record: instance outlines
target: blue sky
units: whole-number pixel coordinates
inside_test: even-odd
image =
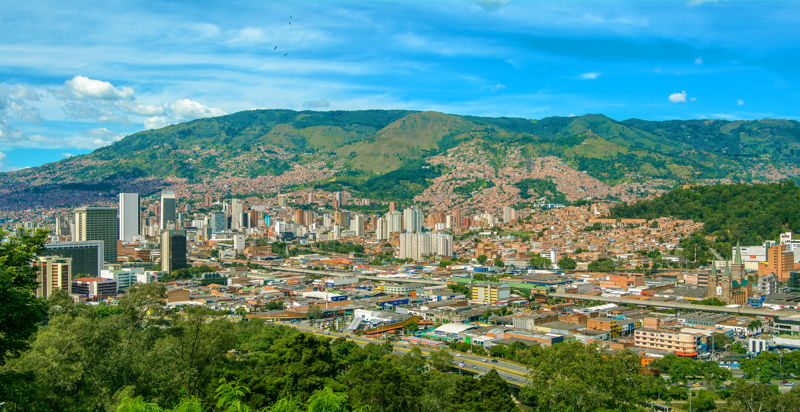
[[[751,119],[769,117],[800,119],[800,1],[675,0],[671,1],[551,1],[493,0],[417,1],[147,1],[8,1],[0,11],[0,171],[28,167],[87,152],[139,130],[198,118],[256,108],[280,108],[317,110],[391,108],[441,111],[446,113],[534,118],[601,113],[617,119]]]

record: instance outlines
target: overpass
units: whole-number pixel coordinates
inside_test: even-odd
[[[281,267],[262,264],[264,269],[294,273],[322,276],[338,276],[357,277],[361,279],[388,282],[415,283],[431,285],[447,285],[447,281],[441,281],[425,279],[415,279],[399,278],[375,276],[367,275],[352,271],[325,271],[306,269]]]
[[[647,306],[663,308],[689,310],[733,314],[738,315],[763,316],[777,318],[785,317],[800,314],[800,312],[791,310],[772,310],[740,307],[736,308],[721,306],[714,306],[668,301],[660,301],[629,299],[614,297],[565,293],[557,292],[548,292],[546,296],[561,298],[579,300],[597,301],[629,305]]]

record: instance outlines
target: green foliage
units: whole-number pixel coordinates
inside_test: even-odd
[[[174,280],[183,279],[191,279],[200,275],[207,273],[212,273],[217,271],[216,269],[207,265],[202,265],[200,266],[183,268],[175,270],[166,275],[162,276],[161,281],[165,282],[169,282]]]
[[[562,269],[570,270],[578,268],[577,267],[577,261],[569,257],[564,257],[558,260],[558,267]]]
[[[666,216],[703,222],[702,236],[715,236],[713,247],[721,254],[730,258],[731,248],[737,242],[744,244],[759,244],[776,238],[779,233],[787,231],[800,231],[800,188],[790,179],[779,183],[759,184],[720,184],[676,189],[656,198],[636,202],[628,205],[623,204],[612,207],[612,214],[617,217],[626,218],[634,217],[651,219]],[[708,244],[695,240],[701,249],[708,248]],[[693,252],[693,245],[681,245],[689,252]]]
[[[639,374],[639,357],[631,352],[607,353],[592,345],[586,346],[577,342],[565,342],[544,349],[530,360],[530,384],[521,390],[520,395],[523,401],[533,406],[533,410],[542,411],[629,410],[636,408],[638,403],[647,397],[647,391],[659,384],[656,377]]]
[[[526,178],[514,184],[520,191],[520,197],[523,199],[529,199],[536,196],[536,199],[542,199],[546,202],[553,203],[567,204],[568,202],[565,195],[557,189],[557,185],[550,179],[536,179]]]
[[[484,264],[488,261],[488,257],[485,255],[479,255],[476,257],[476,261],[480,264],[482,265]]]
[[[38,286],[37,277],[37,270],[31,264],[36,254],[42,251],[44,243],[47,237],[47,232],[42,230],[36,232],[20,230],[16,236],[11,236],[0,228],[0,367],[4,364],[8,358],[18,355],[21,351],[28,347],[30,336],[36,332],[38,325],[43,319],[47,312],[46,305],[44,299],[37,298],[33,295]]]
[[[718,298],[714,297],[712,298],[708,298],[697,301],[691,302],[694,304],[712,306],[727,306],[726,302],[723,301]]]
[[[588,270],[594,272],[614,272],[616,269],[616,264],[612,259],[608,258],[600,258],[588,264]]]
[[[341,254],[358,253],[364,253],[365,250],[363,245],[358,245],[351,243],[347,242],[343,242],[336,240],[327,241],[320,242],[316,245],[321,251],[326,252],[332,252]]]
[[[463,185],[455,187],[453,190],[454,193],[466,196],[470,195],[476,191],[494,187],[495,185],[492,181],[478,178],[476,178]]]
[[[529,265],[532,267],[540,269],[550,269],[552,264],[552,262],[547,258],[540,256],[535,256],[529,260]]]

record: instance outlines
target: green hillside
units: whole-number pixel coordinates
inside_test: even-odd
[[[725,184],[679,188],[652,199],[638,201],[631,204],[621,204],[612,208],[612,215],[621,218],[644,218],[651,219],[668,216],[683,219],[689,219],[705,223],[700,234],[712,240],[715,250],[729,258],[731,247],[739,242],[744,245],[753,245],[760,244],[767,240],[776,240],[779,234],[787,231],[800,232],[800,188],[792,181],[787,180],[779,183],[759,184]],[[703,239],[696,237],[691,242],[706,243]]]
[[[770,180],[776,177],[759,171],[788,168],[800,164],[800,123],[788,120],[727,121],[717,120],[666,121],[616,120],[597,114],[574,117],[551,117],[538,120],[515,118],[495,118],[397,110],[331,111],[252,110],[135,133],[92,153],[33,168],[0,175],[0,184],[16,188],[90,180],[187,178],[189,182],[209,182],[218,177],[238,177],[279,176],[291,169],[304,165],[333,174],[335,178],[305,182],[304,186],[349,188],[365,196],[377,198],[409,199],[426,188],[444,169],[428,164],[428,159],[463,144],[478,142],[493,167],[521,167],[519,161],[507,163],[507,156],[515,151],[529,157],[556,156],[572,167],[611,185],[627,182],[636,183],[662,178],[666,185],[724,178],[745,182]]]

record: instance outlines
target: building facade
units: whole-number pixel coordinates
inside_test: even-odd
[[[118,209],[109,207],[82,207],[74,210],[74,226],[73,241],[78,242],[90,241],[94,240],[103,242],[103,258],[105,262],[113,263],[117,263],[117,241],[119,237]]]

